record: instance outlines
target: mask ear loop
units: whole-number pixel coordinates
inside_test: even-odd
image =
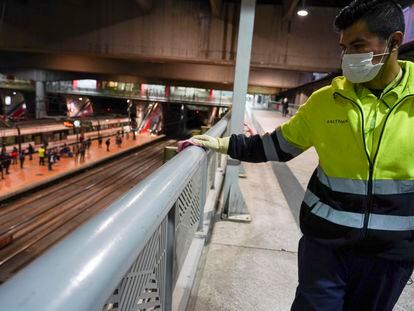
[[[380,62],[377,64],[385,64],[385,60],[383,63],[384,57],[386,55],[391,55],[391,48],[390,50],[389,45],[390,39],[388,38],[387,40],[386,47],[384,53],[378,54],[373,55],[373,57],[380,56],[382,56]],[[388,48],[388,52],[385,52],[387,50]]]
[[[387,61],[385,61],[382,63],[383,59],[385,55],[388,55],[388,59],[390,57],[391,53],[391,51],[389,47],[389,43],[390,39],[389,38],[387,39],[386,50],[388,49],[388,51],[386,54],[385,51],[381,54],[374,55],[374,56],[378,56],[382,55],[381,60],[378,64],[386,64],[384,63]],[[381,75],[381,79],[382,81],[382,77],[384,72],[385,66],[383,66],[380,71],[379,75]],[[379,95],[382,96],[382,95],[383,94]]]

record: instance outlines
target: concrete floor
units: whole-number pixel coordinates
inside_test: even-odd
[[[247,179],[240,179],[240,186],[252,217],[252,222],[248,224],[220,221],[215,224],[196,300],[191,310],[201,311],[216,310],[250,311],[255,310],[266,311],[289,310],[294,297],[297,280],[297,244],[301,235],[297,223],[299,207],[304,194],[304,189],[318,161],[317,154],[313,148],[286,164],[279,163],[243,164],[247,175]],[[285,120],[279,113],[266,111],[253,111],[254,117],[264,131],[271,131]],[[407,286],[395,309],[401,311],[414,310],[414,285]]]

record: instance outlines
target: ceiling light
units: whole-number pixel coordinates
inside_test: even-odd
[[[307,8],[306,10],[305,0],[302,0],[301,3],[300,7],[298,9],[297,14],[302,17],[304,17],[308,15],[309,14]]]
[[[302,17],[304,17],[308,15],[309,14],[307,10],[305,9],[301,9],[299,10],[298,10],[297,14]]]

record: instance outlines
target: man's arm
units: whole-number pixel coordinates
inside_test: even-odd
[[[257,163],[261,162],[272,161],[286,162],[303,152],[303,150],[290,143],[284,138],[280,127],[270,134],[268,133],[262,136],[259,135],[247,136],[243,134],[238,135],[234,134],[229,137],[221,138],[215,138],[205,135],[194,136],[191,140],[194,144],[226,154],[230,155],[233,159],[237,159],[241,161]]]
[[[256,135],[248,137],[244,135],[233,135],[230,137],[229,146],[227,152],[232,158],[247,162],[254,162],[254,163],[270,161],[286,162],[301,154],[305,149],[299,148],[286,140],[283,135],[280,127],[271,133],[266,133],[264,136]]]
[[[271,134],[267,133],[263,136],[259,135],[255,135],[248,137],[242,134],[238,135],[234,134],[229,137],[221,138],[216,138],[205,135],[194,136],[191,140],[193,144],[217,151],[218,152],[230,155],[232,158],[247,162],[260,162],[273,161],[286,162],[299,155],[313,145],[312,140],[312,131],[306,116],[307,104],[306,102],[291,119],[277,128]]]

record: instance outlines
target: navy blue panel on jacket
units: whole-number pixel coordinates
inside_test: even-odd
[[[248,137],[242,134],[239,135],[233,134],[230,139],[228,151],[227,153],[233,158],[242,161],[256,163],[270,161],[287,162],[302,152],[291,146],[282,148],[280,141],[281,133],[279,128],[270,134],[266,133],[264,136],[256,135]],[[283,141],[284,145],[288,144],[284,141]]]

